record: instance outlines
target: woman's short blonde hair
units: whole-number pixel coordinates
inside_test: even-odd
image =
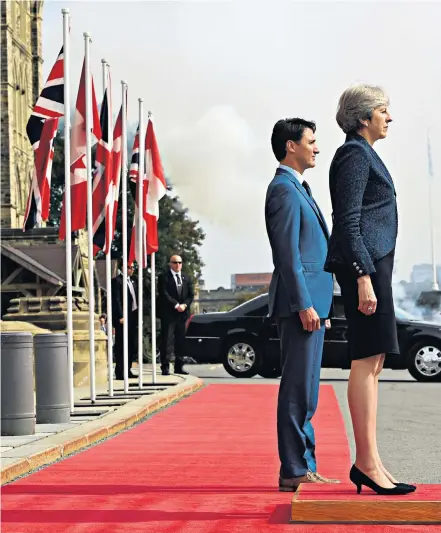
[[[355,132],[360,128],[362,120],[371,119],[373,110],[381,106],[389,106],[389,99],[385,92],[381,87],[367,84],[357,84],[346,89],[341,96],[339,100],[336,118],[338,124],[345,133]]]

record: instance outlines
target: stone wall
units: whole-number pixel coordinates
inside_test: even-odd
[[[2,228],[14,228],[21,227],[33,170],[33,151],[26,133],[26,125],[40,91],[42,83],[42,49],[41,45],[42,11],[43,1],[27,1],[12,0],[1,2],[1,172],[1,203],[0,224]]]

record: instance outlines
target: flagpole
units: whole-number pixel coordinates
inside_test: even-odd
[[[89,373],[90,387],[90,398],[92,402],[96,402],[95,377],[95,337],[94,324],[95,306],[94,283],[94,267],[93,244],[93,221],[92,198],[92,148],[91,144],[92,126],[92,108],[91,96],[92,92],[90,62],[90,48],[91,38],[89,33],[84,32],[85,46],[85,82],[86,104],[86,115],[85,119],[86,125],[86,164],[87,186],[87,221],[88,243],[88,266],[89,288],[89,351],[90,369]]]
[[[156,371],[157,373],[156,364],[156,277],[155,272],[156,268],[155,259],[156,258],[155,253],[152,253],[150,257],[151,257],[151,320],[151,331],[152,339],[151,343],[152,361],[152,384],[156,384]],[[149,122],[151,119],[152,113],[149,110],[148,115]],[[148,169],[151,171],[149,176],[152,176],[152,169]]]
[[[155,384],[156,382],[156,317],[156,300],[155,267],[155,253],[151,253],[151,315],[152,325],[151,323],[152,340],[151,344],[152,356],[152,383]]]
[[[429,131],[427,135],[428,149],[428,163],[429,185],[429,211],[430,223],[431,245],[432,267],[432,290],[437,291],[439,290],[439,286],[437,280],[436,253],[435,244],[434,219],[433,215],[434,211],[433,206],[433,169],[431,155],[430,142]]]
[[[64,90],[64,163],[65,185],[65,203],[66,251],[66,282],[67,304],[67,328],[68,350],[68,371],[69,379],[68,384],[69,392],[70,410],[73,414],[75,401],[74,394],[74,368],[73,345],[73,312],[72,289],[72,250],[71,227],[71,193],[70,170],[70,90],[69,67],[69,8],[62,9],[63,19]]]
[[[127,273],[127,183],[127,123],[126,119],[127,113],[127,83],[121,80],[122,88],[122,113],[121,162],[122,205],[122,236],[123,258],[123,338],[123,359],[124,381],[124,392],[128,393],[129,388],[128,383],[128,314]]]
[[[107,348],[108,370],[108,391],[109,397],[113,397],[113,351],[112,318],[112,291],[111,254],[111,242],[106,243],[109,252],[105,254],[106,270],[106,291],[107,325]],[[107,87],[107,70],[109,66],[106,60],[102,58],[101,62],[102,64],[103,100],[107,88],[108,88],[107,99],[108,108],[111,109],[110,98],[110,88]],[[110,220],[106,220],[105,241],[111,236],[111,231],[106,230],[109,226],[113,228],[113,216]],[[110,112],[108,115],[108,130],[113,133],[113,128],[111,123],[112,117]],[[113,197],[112,199],[112,205],[108,212],[112,214],[113,208]],[[109,144],[110,146],[110,139],[108,139]]]
[[[138,266],[138,351],[138,359],[139,375],[138,377],[139,389],[142,389],[143,383],[143,367],[143,333],[142,329],[143,323],[143,249],[144,240],[143,191],[145,152],[145,138],[143,122],[143,99],[139,97],[139,163],[138,186],[138,224],[136,231],[138,242],[138,256],[137,260]]]
[[[106,78],[107,70],[107,61],[104,59],[101,60],[102,68],[102,79],[103,93],[103,97],[104,99],[104,94],[106,90],[107,86],[107,76]]]
[[[432,268],[432,290],[439,291],[439,285],[437,281],[436,251],[435,246],[434,224],[433,209],[433,203],[432,184],[430,179],[429,186],[429,210],[430,222],[431,244]]]

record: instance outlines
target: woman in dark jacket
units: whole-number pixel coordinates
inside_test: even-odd
[[[346,90],[340,98],[336,119],[341,129],[347,134],[346,141],[336,152],[330,168],[330,191],[333,210],[333,228],[330,240],[325,270],[334,273],[340,286],[348,325],[348,338],[351,361],[351,369],[348,386],[348,399],[352,420],[356,445],[356,459],[349,476],[360,491],[363,484],[379,493],[390,494],[401,494],[415,490],[413,486],[399,483],[384,467],[379,455],[376,438],[376,421],[378,397],[378,381],[386,354],[398,354],[399,350],[392,292],[392,275],[398,224],[396,196],[393,180],[383,162],[373,148],[375,141],[386,138],[389,125],[392,120],[388,110],[389,99],[381,88],[368,85],[357,85]]]

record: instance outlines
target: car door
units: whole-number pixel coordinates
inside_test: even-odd
[[[323,353],[322,367],[327,368],[350,368],[350,363],[347,339],[347,324],[345,316],[343,302],[340,295],[334,295],[334,312],[331,321],[331,328],[326,330],[325,335],[325,339]]]

